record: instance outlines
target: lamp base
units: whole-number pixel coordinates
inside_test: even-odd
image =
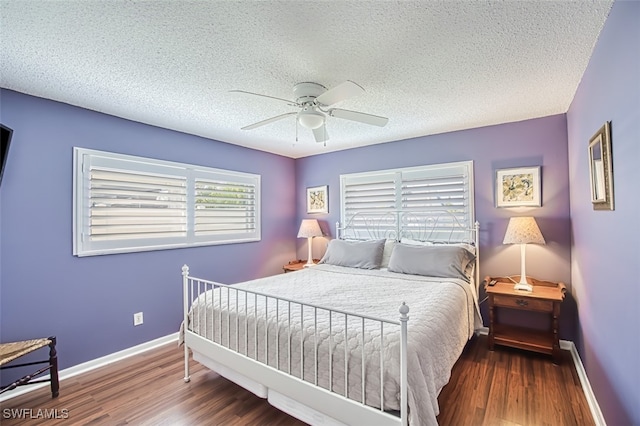
[[[520,244],[521,254],[521,268],[520,281],[514,285],[514,289],[522,291],[531,292],[533,291],[533,286],[527,282],[526,271],[526,267],[525,269],[526,264],[525,257],[526,244]]]
[[[312,266],[314,266],[313,260],[312,247],[313,237],[308,237],[308,253],[307,262],[304,266],[304,268],[308,268]]]
[[[518,282],[520,283],[516,283],[514,287],[514,290],[519,290],[528,292],[532,292],[533,291],[533,287],[531,284],[524,282]]]

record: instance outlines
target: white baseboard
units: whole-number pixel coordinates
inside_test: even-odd
[[[594,421],[597,426],[606,426],[606,423],[590,384],[585,370],[575,344],[571,341],[560,340],[560,345],[561,349],[568,350],[570,351],[572,358],[586,398]]]
[[[560,340],[560,349],[570,351],[582,388],[596,426],[607,426],[604,418],[589,382],[587,375],[576,347],[572,341]],[[488,327],[483,327],[475,331],[478,335],[488,335],[489,329]]]
[[[59,380],[61,381],[96,369],[113,363],[145,352],[167,344],[173,342],[177,342],[179,333],[178,332],[117,352],[89,361],[64,369],[59,371]],[[51,385],[45,382],[24,386],[20,386],[15,389],[0,395],[0,402],[16,397],[46,386],[47,387]],[[48,379],[50,375],[38,376],[38,379]],[[61,393],[64,387],[61,384]]]

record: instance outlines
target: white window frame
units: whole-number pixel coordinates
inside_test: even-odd
[[[168,161],[74,147],[73,158],[73,255],[80,257],[87,256],[148,251],[189,247],[261,241],[261,175],[226,170]],[[91,168],[110,173],[132,173],[153,181],[159,177],[173,183],[178,183],[176,193],[171,195],[178,207],[177,212],[170,220],[177,223],[169,225],[173,228],[170,237],[160,232],[152,238],[145,238],[138,236],[131,238],[106,239],[92,238],[90,217],[92,205],[90,200],[91,188]],[[244,208],[239,210],[245,213],[247,219],[243,229],[218,231],[209,233],[197,232],[196,217],[196,181],[218,181],[230,187],[247,188],[246,197],[249,201],[244,203]],[[239,222],[236,211],[234,221]],[[141,222],[145,222],[146,216],[142,216]],[[172,203],[164,200],[161,204]],[[167,199],[157,197],[157,201]],[[153,217],[148,215],[149,223]]]
[[[475,222],[473,168],[473,160],[466,161],[372,171],[340,175],[341,203],[340,224],[358,227],[353,221],[368,217],[386,218],[376,225],[380,233],[386,231],[391,235],[411,235],[411,229],[403,229],[403,224],[397,222],[398,214],[418,214],[423,219],[427,219],[431,210],[436,216],[446,211],[448,216],[455,217],[456,224],[451,227],[456,228],[460,225],[470,230],[474,228]],[[426,199],[420,195],[414,196],[410,187],[414,183],[424,184],[426,180],[445,184],[437,188],[443,195],[433,192],[428,195],[432,199]],[[453,194],[445,188],[451,182],[457,191]],[[442,233],[450,238],[450,228]],[[408,201],[411,198],[418,198],[415,202]],[[354,236],[359,238],[358,230]],[[420,187],[416,192],[423,191]],[[363,223],[363,227],[369,226]]]

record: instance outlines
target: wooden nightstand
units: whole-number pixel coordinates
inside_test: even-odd
[[[283,270],[285,273],[290,272],[297,271],[303,269],[305,264],[307,263],[307,260],[293,260],[295,261],[290,261],[288,264],[283,266]],[[312,259],[315,264],[319,263],[320,259]]]
[[[541,353],[552,355],[554,363],[558,364],[561,358],[558,331],[558,322],[560,314],[560,306],[564,298],[566,288],[564,284],[538,280],[528,277],[527,279],[534,287],[532,292],[514,290],[514,281],[506,277],[486,277],[484,283],[489,302],[489,316],[490,320],[488,342],[490,350],[494,350],[494,345],[496,344],[529,350]],[[496,308],[504,308],[544,313],[550,316],[551,324],[549,330],[539,330],[503,324],[498,321]],[[512,276],[516,283],[520,280],[520,276]],[[492,279],[497,283],[493,286],[488,285]]]

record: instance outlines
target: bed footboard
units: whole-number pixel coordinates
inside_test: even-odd
[[[270,392],[280,394],[346,424],[381,424],[408,425],[407,328],[409,307],[403,303],[399,308],[400,320],[392,321],[301,302],[189,276],[189,267],[185,264],[182,268],[184,303],[184,340],[185,382],[189,382],[189,352],[190,348],[268,388]],[[389,410],[399,410],[400,416],[389,414]]]

